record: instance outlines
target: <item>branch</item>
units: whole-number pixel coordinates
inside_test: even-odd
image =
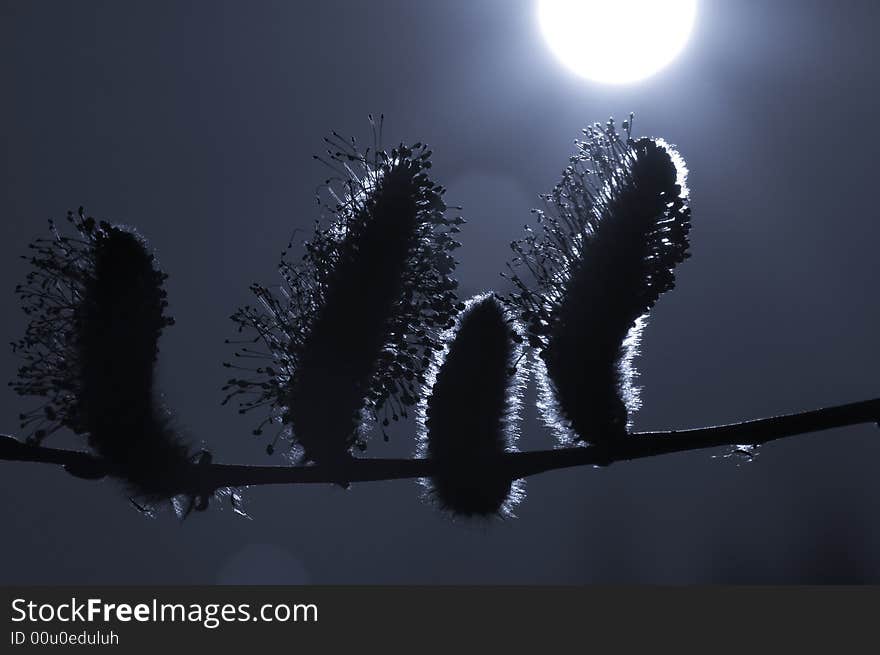
[[[745,444],[760,445],[777,439],[834,428],[866,423],[880,423],[880,398],[810,411],[712,427],[677,431],[633,433],[608,445],[596,445],[526,452],[508,453],[487,466],[504,466],[513,480],[548,471],[578,466],[606,466],[615,462],[708,448]],[[434,463],[427,459],[351,459],[332,468],[324,465],[304,466],[263,466],[208,464],[192,464],[171,474],[180,494],[208,495],[221,488],[277,484],[330,483],[335,484],[428,477],[434,472]],[[59,465],[75,476],[92,479],[115,475],[112,466],[104,460],[84,452],[56,449],[25,443],[6,435],[0,435],[0,460],[34,462]]]

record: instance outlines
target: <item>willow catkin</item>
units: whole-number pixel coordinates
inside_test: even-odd
[[[399,420],[417,402],[432,350],[439,348],[438,333],[450,325],[456,306],[453,250],[459,245],[453,238],[463,220],[445,218],[444,190],[428,177],[431,152],[423,144],[363,153],[351,142],[333,136],[327,161],[345,180],[327,185],[334,202],[330,225],[317,225],[300,263],[292,264],[284,256],[280,268],[283,282],[280,293],[258,284],[253,287],[261,306],[241,308],[233,317],[241,331],[254,332],[266,350],[247,347],[238,353],[240,362],[249,357],[264,358],[265,365],[250,369],[254,377],[229,380],[227,397],[244,396],[240,411],[269,406],[269,415],[255,431],[256,435],[273,422],[281,425],[275,439],[287,436],[301,460],[332,464],[349,457],[353,448],[364,449],[367,430],[377,421]],[[248,368],[239,364],[226,364],[230,367]]]
[[[448,337],[448,344],[439,354],[429,377],[430,389],[419,413],[420,435],[419,455],[433,460],[435,472],[431,479],[421,481],[442,508],[461,516],[508,515],[523,496],[522,482],[512,480],[504,460],[505,453],[513,451],[518,433],[520,399],[526,381],[521,363],[522,339],[503,307],[493,295],[485,294],[469,300]]]
[[[67,214],[78,235],[66,236],[51,223],[53,238],[34,241],[29,259],[32,270],[17,291],[30,320],[23,338],[13,346],[26,360],[12,386],[19,394],[42,396],[45,404],[22,416],[22,427],[30,430],[29,441],[38,443],[63,426],[87,437],[89,447],[107,463],[112,474],[127,481],[134,495],[148,501],[168,499],[174,495],[173,474],[190,464],[190,453],[170,425],[168,413],[156,400],[154,370],[161,332],[174,321],[166,315],[165,274],[158,269],[144,239],[128,228],[97,221],[80,211]]]
[[[527,325],[531,344],[538,349],[546,373],[541,379],[541,406],[545,420],[564,441],[608,442],[625,434],[639,402],[632,360],[636,353],[645,316],[662,293],[674,287],[674,268],[687,257],[690,214],[684,162],[672,146],[659,139],[631,139],[631,118],[623,124],[627,136],[619,136],[613,121],[586,129],[584,141],[577,142],[578,151],[553,192],[545,196],[548,211],[536,211],[541,229],[514,243],[513,279],[516,289],[511,298]]]

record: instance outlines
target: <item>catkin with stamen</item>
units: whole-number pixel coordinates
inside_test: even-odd
[[[545,371],[539,381],[543,417],[563,442],[608,443],[626,434],[639,401],[632,361],[637,351],[646,316],[661,294],[675,287],[674,268],[688,256],[690,217],[685,164],[674,148],[661,139],[631,138],[632,117],[623,123],[625,138],[618,134],[613,119],[603,126],[597,124],[585,130],[585,140],[576,143],[578,151],[553,192],[545,196],[547,211],[535,210],[540,227],[512,245],[516,255],[510,265],[516,289],[509,298],[526,324],[531,345],[537,349]]]
[[[129,228],[96,221],[81,210],[67,213],[77,235],[68,237],[51,222],[52,238],[35,240],[29,260],[32,270],[17,292],[30,319],[24,337],[12,346],[25,360],[12,387],[20,394],[44,397],[44,404],[20,418],[31,442],[38,443],[63,426],[86,437],[90,448],[104,460],[111,474],[126,481],[132,494],[146,504],[169,499],[176,493],[176,476],[192,462],[189,450],[172,427],[169,413],[158,400],[155,385],[155,366],[161,332],[174,321],[166,314],[165,274],[157,268],[155,258],[142,237]]]
[[[423,144],[401,145],[390,151],[359,151],[354,141],[334,136],[326,141],[332,146],[323,160],[339,174],[325,186],[333,200],[330,225],[318,223],[299,263],[291,263],[284,254],[280,268],[283,283],[278,291],[257,284],[253,288],[260,305],[244,307],[233,315],[241,332],[254,336],[226,367],[249,370],[250,376],[230,379],[226,401],[239,396],[241,413],[261,407],[269,411],[255,434],[274,424],[277,432],[268,449],[271,454],[279,438],[289,438],[296,459],[333,465],[351,456],[353,448],[364,450],[369,429],[378,421],[384,426],[403,417],[417,403],[431,352],[440,347],[437,335],[451,324],[457,304],[452,252],[459,244],[453,239],[463,219],[445,217],[444,189],[429,179],[431,151]]]

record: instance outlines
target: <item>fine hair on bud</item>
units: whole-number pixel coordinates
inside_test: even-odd
[[[435,468],[432,478],[421,480],[431,498],[454,515],[467,517],[496,515],[511,516],[515,506],[524,496],[522,480],[512,480],[505,462],[505,454],[514,451],[519,427],[521,398],[526,382],[525,366],[522,361],[523,340],[515,323],[494,295],[486,294],[469,299],[446,338],[444,349],[438,352],[429,374],[430,390],[421,404],[418,417],[420,430],[418,455],[432,460]]]
[[[622,125],[625,135],[619,134],[613,120],[588,127],[558,185],[544,197],[547,210],[536,210],[538,229],[526,228],[526,237],[512,244],[515,256],[510,265],[515,290],[509,298],[525,323],[531,345],[537,349],[544,370],[539,376],[540,407],[545,421],[563,442],[608,443],[626,434],[639,401],[633,365],[646,315],[662,294],[675,286],[674,268],[688,256],[690,217],[685,164],[674,148],[659,138],[632,139],[632,115]]]
[[[275,434],[267,449],[271,453],[279,439],[289,440],[294,460],[333,464],[350,457],[353,449],[365,450],[368,432],[377,421],[384,426],[405,416],[418,401],[431,353],[441,347],[437,336],[452,323],[457,304],[452,251],[460,245],[454,238],[464,220],[445,216],[444,190],[429,178],[431,151],[422,143],[381,150],[381,121],[373,124],[373,147],[362,152],[354,139],[344,139],[335,133],[325,140],[329,147],[325,157],[316,157],[334,172],[318,201],[330,220],[318,221],[299,261],[289,260],[290,247],[282,254],[280,287],[253,285],[258,304],[239,309],[232,317],[245,335],[235,361],[224,366],[247,372],[228,381],[226,402],[238,395],[242,413],[261,407],[269,410],[254,432],[257,436],[274,423]]]
[[[43,397],[43,405],[22,416],[22,427],[29,430],[29,442],[38,443],[63,426],[86,437],[90,448],[107,463],[107,472],[127,482],[133,495],[148,503],[170,499],[175,493],[169,485],[175,474],[190,463],[189,451],[171,427],[169,414],[157,400],[154,372],[160,334],[174,321],[166,315],[165,274],[159,270],[145,240],[130,229],[86,217],[81,207],[77,214],[68,211],[68,219],[77,233],[67,236],[50,220],[51,238],[38,239],[31,245],[30,272],[16,291],[30,320],[23,338],[12,346],[26,361],[12,385],[19,394]]]

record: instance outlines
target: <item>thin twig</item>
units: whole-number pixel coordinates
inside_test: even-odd
[[[497,460],[487,461],[487,466],[505,466],[513,480],[548,471],[577,466],[605,466],[615,462],[708,448],[738,445],[759,445],[781,438],[863,423],[880,423],[880,398],[804,412],[725,425],[678,431],[634,433],[607,446],[586,446],[506,454]],[[352,459],[336,466],[261,466],[214,464],[193,464],[173,474],[181,494],[206,495],[223,488],[278,484],[330,483],[335,484],[427,477],[433,473],[434,462],[426,459]],[[93,478],[114,474],[111,466],[101,459],[85,452],[56,449],[25,443],[4,434],[0,439],[0,460],[34,462],[60,465],[73,474],[82,477]]]

